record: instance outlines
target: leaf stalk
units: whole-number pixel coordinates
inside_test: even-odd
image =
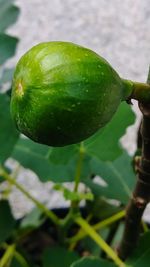
[[[102,238],[93,228],[91,225],[86,222],[87,221],[80,217],[77,217],[75,220],[76,223],[81,226],[94,241],[103,249],[106,253],[114,262],[117,266],[122,267],[126,267],[126,265],[117,255],[113,250]]]
[[[51,221],[57,225],[61,224],[59,219],[55,214],[54,212],[45,207],[45,205],[44,205],[35,198],[27,191],[24,188],[24,187],[8,174],[5,170],[1,168],[0,171],[0,175],[2,175],[4,179],[8,181],[9,183],[14,185],[18,189],[39,208]]]

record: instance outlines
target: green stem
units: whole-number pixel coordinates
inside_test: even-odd
[[[125,212],[124,210],[117,213],[118,214],[113,215],[110,217],[92,226],[92,228],[96,231],[108,226],[117,221],[121,219],[125,216]],[[76,235],[69,239],[69,243],[75,243],[87,236],[87,232],[84,231],[84,228],[81,233],[81,231]]]
[[[15,251],[15,244],[8,246],[5,252],[0,261],[0,267],[4,267],[9,266],[14,255]]]
[[[83,142],[81,142],[79,152],[79,156],[77,166],[75,177],[74,181],[75,180],[74,192],[77,192],[80,181],[80,179],[82,167],[84,152],[84,147]]]
[[[79,154],[78,158],[76,171],[74,181],[74,192],[77,192],[78,191],[78,187],[80,182],[81,173],[82,169],[83,159],[85,151],[84,150],[84,145],[82,141],[80,144],[79,150]],[[74,214],[78,213],[78,201],[73,201],[75,200],[71,201],[71,208],[69,214],[70,212],[71,216]]]
[[[10,183],[16,186],[16,188],[20,190],[23,194],[35,204],[47,217],[51,219],[51,221],[57,225],[60,224],[60,220],[59,219],[52,211],[47,208],[35,198],[27,191],[13,178],[4,170],[1,167],[0,173],[4,178],[6,180]]]
[[[75,220],[77,224],[81,226],[96,243],[104,250],[109,257],[113,260],[116,265],[120,267],[124,267],[126,266],[125,264],[117,255],[112,249],[91,226],[82,218],[81,217],[77,217]]]
[[[145,233],[149,231],[149,229],[147,225],[143,220],[142,223],[143,229]]]
[[[69,245],[69,250],[73,251],[78,241],[78,238],[76,242],[76,237],[80,237],[80,234],[81,236],[84,232],[85,233],[82,228],[79,228],[79,229],[75,236],[74,237],[69,239],[70,247]],[[89,214],[86,219],[87,222],[89,223],[92,217],[92,214]],[[74,240],[75,237],[75,242]],[[72,240],[73,238],[73,242]]]
[[[135,82],[128,80],[122,79],[124,87],[124,95],[123,100],[129,100],[134,99],[143,103],[150,103],[150,85],[146,83]]]
[[[113,215],[110,217],[94,225],[94,229],[97,230],[102,229],[100,228],[108,227],[106,226],[110,225],[115,222],[125,217],[126,212],[124,211],[126,210],[123,210],[117,213],[118,214]]]
[[[14,256],[19,263],[20,263],[22,267],[29,267],[29,266],[27,262],[23,256],[17,251],[15,249],[14,253]],[[8,250],[10,246],[6,243],[3,243],[2,245],[2,249],[3,248],[6,250]],[[11,246],[16,246],[14,244]]]
[[[71,201],[70,209],[67,215],[62,221],[61,225],[62,231],[60,232],[67,232],[68,228],[71,226],[74,221],[74,217],[78,216],[79,212],[78,203],[78,201]],[[82,169],[82,166],[84,154],[84,146],[82,141],[80,144],[79,150],[79,154],[77,164],[75,175],[74,182],[74,190],[72,191],[76,192],[78,191],[78,187],[80,182],[81,173]]]
[[[14,256],[19,263],[20,263],[22,267],[31,267],[29,265],[22,255],[17,251],[15,251]]]

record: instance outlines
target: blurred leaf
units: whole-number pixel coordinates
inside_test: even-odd
[[[15,1],[9,0],[0,0],[0,32],[3,32],[7,27],[11,25],[16,21],[19,14],[19,8],[12,4]]]
[[[16,257],[16,254],[15,256],[12,260],[11,265],[10,263],[10,267],[32,267],[30,266],[34,267],[33,264],[29,266],[29,265],[25,258],[19,253],[19,254],[18,256],[18,252]]]
[[[30,169],[37,174],[41,181],[45,182],[50,180],[55,182],[57,183],[69,181],[73,181],[75,173],[77,161],[76,157],[73,157],[66,165],[62,164],[57,165],[49,161],[49,156],[52,150],[53,149],[43,145],[34,142],[29,139],[25,139],[21,138],[16,145],[12,154],[12,158],[18,160],[23,167]],[[89,161],[88,157],[84,159],[84,164],[81,177],[86,177],[89,173],[89,164],[87,164]]]
[[[43,256],[43,267],[70,267],[71,263],[75,261],[80,257],[77,254],[77,253],[69,251],[66,249],[62,247],[53,247],[45,250]]]
[[[7,201],[2,200],[1,202],[0,200],[0,242],[4,242],[11,234],[15,226],[16,221],[15,220],[12,215],[11,212],[9,205]]]
[[[12,150],[14,146],[17,141],[19,134],[15,128],[15,126],[14,126],[10,115],[9,106],[9,98],[4,94],[0,94],[0,162],[2,163],[9,157]]]
[[[111,243],[111,247],[115,247],[113,248],[118,247],[119,247],[120,241],[122,238],[124,230],[124,222],[120,222],[120,223],[113,239]],[[132,266],[128,266],[126,267],[130,267]]]
[[[85,184],[90,187],[93,193],[98,196],[104,196],[107,198],[115,199],[120,201],[124,204],[126,204],[130,196],[135,183],[136,182],[135,177],[131,163],[132,160],[130,156],[126,153],[125,153],[120,157],[112,162],[103,162],[94,158],[91,162],[92,169],[94,174],[100,176],[107,183],[106,186],[102,186],[99,184],[89,179],[84,180]]]
[[[138,246],[130,257],[126,262],[134,267],[149,267],[150,265],[150,232],[146,232],[141,238]]]
[[[93,257],[86,257],[84,258],[83,258],[72,264],[70,267],[116,267],[116,265],[115,265],[112,263],[111,263],[108,261],[101,259],[100,259]]]
[[[119,140],[125,133],[127,126],[128,126],[134,123],[135,119],[135,115],[131,109],[131,107],[125,103],[122,103],[110,122],[96,134],[86,141],[84,143],[86,151],[89,155],[96,157],[101,160],[109,160],[111,161],[117,158],[122,152],[121,146],[119,142]]]
[[[0,81],[0,86],[4,85],[3,84],[11,81],[13,76],[14,69],[12,68],[10,69],[4,69],[4,70],[1,76]]]
[[[6,180],[4,179],[3,176],[2,177],[0,173],[0,183],[4,181]]]
[[[114,204],[110,202],[109,204],[108,200],[104,199],[100,197],[96,197],[96,195],[93,202],[89,202],[87,203],[87,207],[90,213],[91,213],[97,218],[101,218],[99,219],[103,220],[115,214],[120,211],[121,211],[121,208]]]
[[[50,154],[50,157],[49,158],[52,163],[57,164],[67,164],[70,159],[76,154],[78,153],[78,145],[70,145],[68,146],[62,147],[58,148],[60,147],[53,148]]]
[[[23,267],[21,263],[17,261],[15,257],[14,257],[11,262],[10,266],[13,267]]]
[[[14,55],[16,48],[16,47],[18,40],[17,38],[9,36],[9,35],[2,33],[0,33],[0,65],[4,63],[6,60]]]
[[[24,217],[21,221],[20,227],[23,228],[33,228],[31,227],[35,228],[40,226],[43,222],[43,218],[41,218],[42,213],[41,210],[37,209],[39,208],[34,208],[31,212]]]
[[[12,3],[11,4],[16,0],[7,0],[9,1],[6,0],[6,2],[10,3],[8,4]],[[2,6],[2,5],[4,1],[5,0],[0,0],[0,6]]]
[[[49,156],[49,147],[36,143],[35,143],[29,139],[26,139],[20,138],[16,145],[12,154],[11,157],[17,160],[18,160],[23,167],[30,169],[36,173],[41,179],[42,181],[46,180],[45,181],[49,178],[50,180],[50,166],[48,158]]]

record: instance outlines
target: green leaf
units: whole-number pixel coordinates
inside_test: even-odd
[[[5,83],[10,82],[12,80],[13,76],[14,69],[12,68],[10,69],[4,69],[4,70],[0,79],[0,87]]]
[[[19,8],[12,4],[12,2],[15,2],[11,0],[1,0],[0,3],[0,32],[2,32],[8,27],[14,23],[16,21],[19,14]]]
[[[131,109],[130,106],[125,103],[122,103],[119,108],[118,110],[110,122],[102,129],[92,137],[86,141],[84,143],[86,151],[86,153],[99,159],[105,161],[105,160],[109,160],[111,161],[115,159],[119,156],[121,155],[122,151],[121,144],[120,146],[119,140],[125,133],[127,126],[128,126],[134,123],[135,119],[135,115]]]
[[[11,157],[19,161],[22,166],[26,168],[30,169],[36,173],[41,179],[42,181],[46,181],[49,177],[50,180],[50,166],[48,158],[49,156],[49,149],[47,146],[38,144],[39,143],[35,143],[29,139],[26,139],[20,138],[17,143],[12,153]]]
[[[29,266],[28,262],[26,260],[19,252],[19,255],[17,251],[17,257],[15,254],[15,256],[12,260],[11,265],[10,263],[10,267],[30,267],[32,266],[33,267],[36,267],[34,266],[33,265],[32,262],[30,266]]]
[[[35,228],[40,226],[43,222],[43,218],[41,218],[42,213],[41,210],[37,209],[39,208],[34,208],[33,210],[22,219],[20,226],[22,228]]]
[[[11,234],[15,226],[16,221],[14,219],[11,213],[11,212],[8,202],[3,200],[4,201],[0,201],[0,242],[4,242]]]
[[[72,179],[72,165],[70,164],[67,169],[67,167],[63,165],[59,165],[54,164],[49,161],[49,155],[51,151],[52,148],[50,148],[47,146],[39,144],[34,142],[29,139],[23,139],[21,138],[16,145],[12,154],[12,158],[18,160],[23,167],[30,169],[37,174],[41,181],[45,182],[51,180],[57,182],[61,182],[68,181]]]
[[[116,267],[116,265],[114,265],[114,264],[102,259],[100,259],[93,257],[85,257],[87,258],[83,258],[72,264],[70,267]]]
[[[7,0],[9,1],[6,0],[6,2],[9,6],[9,4],[13,4],[15,0]],[[3,4],[4,0],[0,0],[0,6],[3,6],[4,4],[4,2]]]
[[[120,201],[124,204],[126,204],[129,199],[131,195],[131,193],[136,181],[132,166],[132,158],[126,153],[125,153],[120,157],[113,162],[107,161],[109,162],[103,162],[94,158],[91,162],[92,169],[94,174],[99,176],[106,182],[106,186],[101,186],[100,184],[96,183],[89,179],[84,180],[85,184],[90,187],[93,193],[98,196],[104,196],[107,198],[115,199]]]
[[[124,222],[123,221],[121,222],[120,223],[118,227],[114,237],[111,244],[111,247],[115,247],[114,248],[118,246],[120,243],[120,241],[122,238],[124,230]],[[130,266],[132,265],[128,266],[126,267],[132,267]]]
[[[23,267],[20,262],[17,261],[15,257],[14,257],[11,262],[10,266],[13,267]]]
[[[0,124],[1,128],[0,135],[0,163],[3,163],[10,155],[14,146],[17,141],[19,134],[14,126],[10,115],[9,106],[10,101],[8,97],[4,94],[0,94]]]
[[[2,33],[0,35],[0,65],[4,63],[6,60],[14,55],[16,48],[16,47],[18,40],[17,38],[9,36],[9,35]]]
[[[78,154],[79,146],[77,145],[71,145],[64,147],[62,147],[58,148],[60,147],[53,148],[50,154],[50,157],[49,158],[52,163],[57,164],[67,164],[70,159],[76,154]]]
[[[75,261],[80,257],[77,254],[77,253],[69,251],[66,249],[62,247],[57,247],[59,246],[55,247],[54,247],[46,249],[43,254],[43,267],[70,267],[71,263]]]
[[[12,154],[12,158],[18,160],[23,167],[30,169],[37,174],[41,181],[45,182],[50,180],[55,182],[58,183],[70,181],[73,181],[74,179],[77,162],[77,158],[73,157],[66,165],[62,164],[57,165],[49,161],[49,156],[52,150],[52,149],[47,146],[39,144],[34,142],[29,139],[25,139],[21,138],[16,145]],[[89,173],[89,159],[86,157],[84,160],[84,165],[82,171],[81,177],[86,177]]]
[[[0,175],[0,183],[6,180]]]
[[[127,261],[128,264],[133,266],[134,267],[149,267],[150,265],[150,232],[146,232],[140,239],[140,241],[138,246],[135,250],[131,256]]]
[[[93,216],[102,220],[103,220],[117,213],[122,210],[121,209],[119,205],[119,207],[116,205],[112,203],[110,203],[106,200],[108,199],[103,198],[98,196],[97,198],[95,195],[93,202],[88,202],[87,205],[88,211],[93,214]]]

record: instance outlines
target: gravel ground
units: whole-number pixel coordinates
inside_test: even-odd
[[[90,48],[94,50],[106,58],[119,73],[122,77],[143,82],[146,81],[148,70],[150,55],[149,47],[150,39],[150,6],[148,0],[108,0],[94,0],[90,1],[84,0],[33,0],[27,0],[25,1],[17,0],[16,3],[21,9],[21,14],[18,21],[14,26],[10,28],[8,32],[20,38],[20,42],[18,46],[16,57],[8,63],[13,65],[25,51],[37,43],[42,42],[56,40],[64,40],[74,42]],[[19,179],[30,191],[38,198],[44,202],[49,199],[48,206],[57,206],[56,203],[60,203],[65,206],[63,199],[59,199],[58,195],[54,193],[50,184],[43,186],[33,174],[25,171],[19,175]],[[10,198],[16,218],[22,216],[22,213],[28,212],[32,207],[31,203],[25,201],[23,196],[14,189],[14,193],[10,197]],[[139,124],[140,114],[135,103],[134,109],[137,113],[137,120],[135,125],[129,128],[126,135],[123,139],[123,143],[131,155],[135,150],[135,144],[136,130]],[[147,212],[144,217],[149,219],[149,212]],[[25,178],[31,176],[29,180]],[[49,192],[51,197],[49,198]]]

